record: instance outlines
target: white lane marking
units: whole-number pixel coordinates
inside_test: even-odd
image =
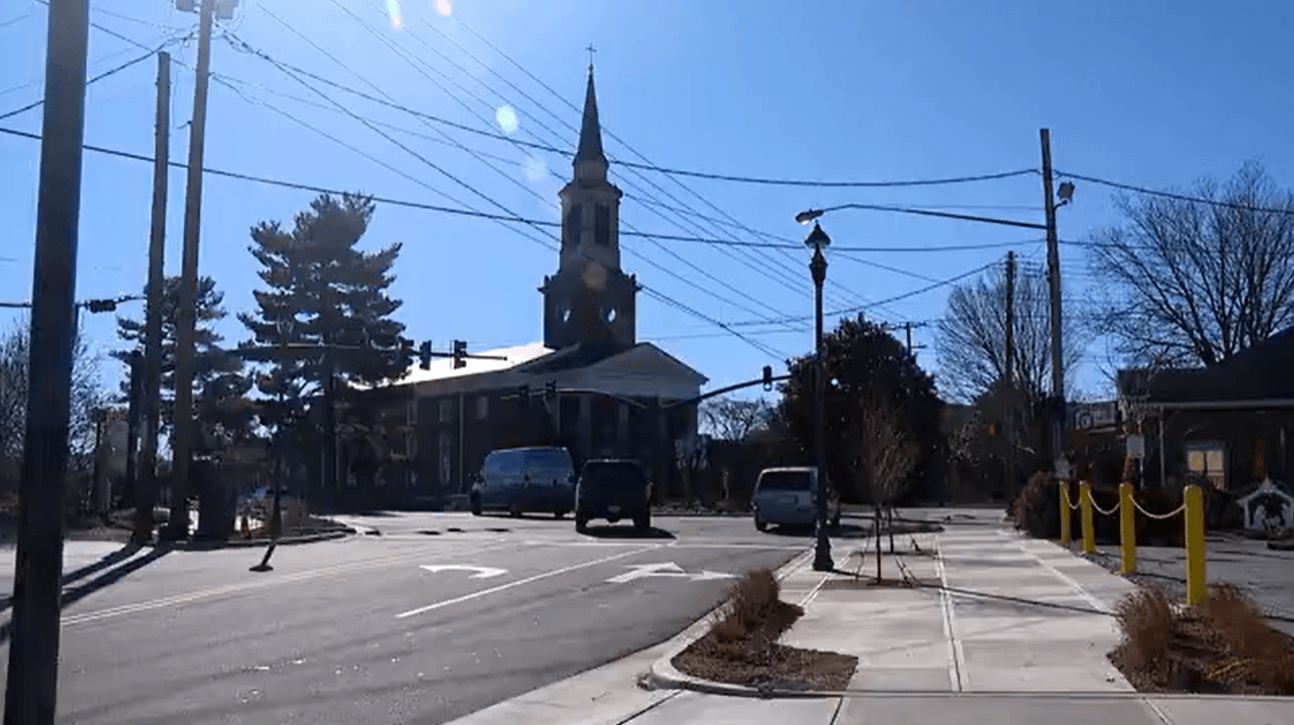
[[[418,608],[396,615],[397,619],[409,617],[467,601],[547,578],[571,572],[660,548],[661,544],[623,552],[590,561],[553,570],[462,596]]]
[[[255,590],[286,583],[293,583],[347,574],[383,566],[415,563],[430,558],[445,558],[462,555],[457,552],[446,554],[442,557],[424,552],[414,553],[363,560],[256,581],[198,590],[147,601],[117,606],[79,614],[67,615],[60,620],[63,626],[82,624],[112,617],[128,615],[220,596]],[[482,550],[506,548],[506,543],[484,548],[473,547],[473,554],[479,554]]]
[[[955,692],[962,692],[966,689],[963,677],[965,662],[962,644],[956,633],[954,607],[954,601],[948,589],[948,582],[939,537],[935,536],[935,562],[937,574],[941,582],[940,595],[940,603],[943,614],[943,629],[949,645],[949,676]]]
[[[653,577],[687,577],[686,571],[674,562],[637,565],[629,565],[631,571],[613,577],[606,580],[607,583],[626,583],[638,579]]]
[[[445,565],[421,565],[421,568],[431,573],[438,573],[442,571],[469,571],[476,572],[468,578],[477,579],[484,579],[502,575],[507,573],[507,569],[466,565],[447,564]]]

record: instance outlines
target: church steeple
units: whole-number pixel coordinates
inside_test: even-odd
[[[592,66],[590,63],[588,74],[579,141],[573,163],[574,171],[574,180],[578,183],[586,184],[603,182],[607,180],[608,162],[603,149]]]
[[[543,280],[545,346],[558,350],[578,343],[596,348],[626,348],[635,344],[637,280],[620,269],[619,216],[622,192],[608,180],[608,162],[603,147],[592,69],[590,64],[579,139],[573,162],[573,178],[559,193],[562,210],[561,246],[557,273]]]

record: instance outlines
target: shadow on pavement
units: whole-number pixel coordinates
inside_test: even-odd
[[[170,553],[172,546],[157,546],[143,556],[126,561],[115,568],[111,568],[85,583],[70,589],[63,589],[60,606],[65,607],[80,600],[93,593],[117,582],[132,573],[139,570]],[[12,619],[0,626],[0,643],[7,642],[12,634]],[[97,563],[70,573],[68,577],[91,567],[100,567],[96,571],[110,565],[102,565]],[[12,597],[5,602],[6,609],[12,605]],[[83,578],[89,572],[79,575]]]
[[[622,526],[610,525],[594,526],[590,525],[586,531],[586,535],[592,538],[603,539],[647,540],[676,539],[675,535],[671,532],[654,527],[646,532],[642,532],[631,526]]]
[[[96,562],[64,573],[61,580],[61,584],[65,587],[71,583],[125,560],[135,555],[142,547],[137,544],[127,544],[122,548],[106,555]],[[12,596],[7,596],[0,600],[0,613],[12,607]]]
[[[871,528],[843,522],[839,525],[832,527],[828,531],[829,538],[838,539],[864,538],[871,535]],[[815,530],[814,526],[771,525],[766,533],[771,535],[798,538],[813,538]]]

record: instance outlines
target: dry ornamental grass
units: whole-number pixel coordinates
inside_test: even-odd
[[[1190,692],[1294,696],[1294,640],[1269,626],[1260,610],[1233,587],[1225,585],[1212,588],[1205,601],[1194,607],[1180,607],[1170,601],[1164,590],[1144,587],[1122,599],[1115,612],[1122,631],[1122,641],[1109,657],[1138,690],[1158,692]]]
[[[673,659],[674,666],[684,673],[712,681],[758,686],[763,685],[823,691],[839,691],[845,689],[857,665],[857,658],[849,655],[796,648],[778,644],[777,640],[805,612],[801,607],[780,600],[780,584],[770,570],[762,569],[750,572],[729,588],[722,601],[719,620],[709,632]]]

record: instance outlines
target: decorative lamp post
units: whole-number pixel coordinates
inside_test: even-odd
[[[830,571],[834,569],[828,536],[827,502],[828,494],[825,431],[825,390],[826,364],[823,340],[823,290],[828,264],[822,251],[831,243],[829,237],[816,222],[804,243],[814,250],[809,266],[814,284],[815,306],[815,352],[813,370],[815,409],[814,415],[816,472],[817,483],[816,500],[816,541],[813,568],[817,571]]]

